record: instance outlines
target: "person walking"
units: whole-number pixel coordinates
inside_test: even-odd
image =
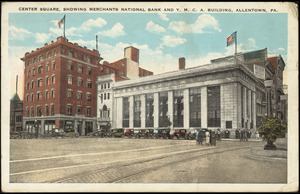
[[[217,137],[218,141],[221,141],[221,133],[219,128],[217,132]]]
[[[248,141],[247,130],[244,130],[244,141]]]
[[[210,141],[210,135],[209,130],[206,130],[205,133],[205,141],[206,145],[209,145]]]
[[[259,134],[257,130],[255,133],[256,140],[257,139],[259,139]]]
[[[202,130],[200,130],[199,135],[199,141],[201,145],[203,144],[203,140],[205,136],[204,131]]]
[[[243,141],[244,139],[244,135],[243,131],[240,131],[240,141]]]
[[[210,135],[211,139],[210,137],[211,141],[210,145],[212,145],[216,146],[216,132],[215,131],[211,131],[211,137]]]

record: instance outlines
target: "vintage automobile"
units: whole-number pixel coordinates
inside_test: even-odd
[[[58,128],[53,128],[52,133],[52,137],[59,138],[59,137],[64,138],[65,137],[65,133],[64,129]]]
[[[110,133],[110,137],[114,138],[115,137],[124,137],[125,136],[124,133],[125,130],[122,128],[113,128],[115,129],[111,129]]]
[[[20,139],[21,137],[20,132],[11,132],[10,135],[10,139]]]
[[[154,138],[154,130],[152,129],[137,129],[139,130],[135,130],[135,138],[142,138],[146,139],[150,138]]]
[[[190,140],[195,140],[196,138],[196,134],[198,130],[203,129],[200,127],[194,127],[189,129],[188,129],[186,134],[185,139]]]
[[[159,128],[154,128],[154,132],[153,135],[155,139],[169,139],[171,138],[170,133],[170,128],[166,127],[157,127]]]
[[[185,138],[186,136],[187,130],[185,129],[173,129],[175,130],[171,131],[171,135],[170,133],[172,139],[176,139]]]
[[[124,136],[130,138],[132,138],[134,135],[134,130],[132,129],[125,129],[124,132]]]
[[[66,137],[75,138],[73,137],[79,138],[79,134],[77,131],[76,133],[74,129],[66,129],[64,130],[65,132],[65,137]]]

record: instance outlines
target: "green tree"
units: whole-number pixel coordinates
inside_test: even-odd
[[[265,138],[267,140],[267,144],[264,149],[269,149],[273,150],[277,148],[276,147],[273,143],[275,142],[278,137],[280,137],[284,136],[287,131],[286,125],[281,122],[280,119],[271,117],[266,117],[258,130]]]

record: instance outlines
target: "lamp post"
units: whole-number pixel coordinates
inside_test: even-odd
[[[268,79],[264,81],[264,84],[267,90],[267,116],[270,117],[272,116],[271,111],[271,105],[272,107],[271,102],[271,88],[273,84],[273,80],[269,79]]]

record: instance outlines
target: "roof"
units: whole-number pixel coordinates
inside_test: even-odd
[[[21,101],[17,93],[16,92],[10,100],[11,101],[17,102],[21,102]]]
[[[259,59],[264,60],[266,58],[267,54],[267,50],[266,49],[263,49],[259,50],[248,52],[243,53],[244,57],[244,60]]]
[[[274,70],[277,70],[278,62],[278,58],[280,57],[276,56],[271,56],[273,57],[268,57],[267,59],[271,64],[273,66]]]

